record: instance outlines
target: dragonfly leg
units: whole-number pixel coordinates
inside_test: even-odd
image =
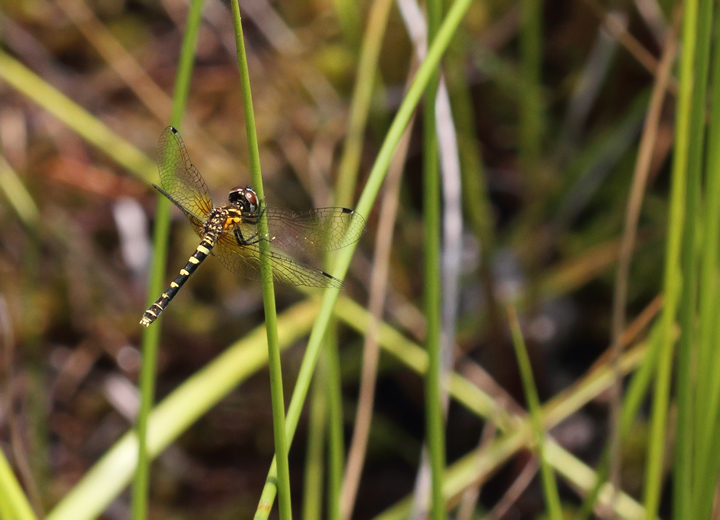
[[[257,233],[246,239],[243,235],[241,229],[238,227],[234,227],[233,233],[239,246],[244,246],[251,245],[257,242],[256,237],[257,237]]]

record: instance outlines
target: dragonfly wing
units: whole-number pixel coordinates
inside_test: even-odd
[[[196,233],[200,236],[204,236],[204,225],[202,220],[196,215],[192,213],[169,194],[159,186],[152,184],[152,186],[177,206],[186,216],[191,222]]]
[[[298,212],[289,211],[277,208],[266,208],[265,213],[267,217],[269,232],[269,239],[273,245],[279,249],[292,253],[299,251],[329,251],[342,248],[359,240],[365,228],[365,220],[362,215],[352,210],[338,207],[330,207]]]
[[[192,163],[182,139],[177,130],[172,126],[165,129],[161,134],[158,145],[158,165],[162,188],[167,196],[188,216],[192,215],[197,219],[202,220],[212,211],[213,205],[207,185],[197,169]]]
[[[219,237],[217,245],[213,252],[220,262],[229,270],[241,278],[261,281],[260,258],[264,256],[268,257],[272,263],[273,277],[275,281],[291,285],[300,286],[330,288],[342,288],[342,281],[322,271],[296,261],[275,251],[263,249],[258,243],[240,246],[232,235],[225,233]]]

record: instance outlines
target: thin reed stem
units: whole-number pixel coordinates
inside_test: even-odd
[[[158,322],[155,326],[144,329],[141,348],[142,354],[142,361],[140,377],[140,401],[136,423],[136,431],[138,438],[138,459],[132,491],[132,520],[145,520],[148,516],[149,480],[151,458],[148,453],[147,440],[149,417],[154,401],[156,373],[161,328]],[[203,0],[193,0],[190,5],[187,22],[180,54],[173,99],[171,124],[176,127],[180,127],[187,102],[194,61],[197,38],[202,15]],[[170,201],[159,193],[153,241],[154,247],[154,255],[148,287],[148,306],[164,288],[170,225]]]
[[[277,483],[280,495],[279,510],[281,520],[292,520],[292,507],[288,458],[289,444],[286,437],[285,412],[282,378],[282,371],[277,326],[277,318],[272,269],[269,255],[260,255],[260,261],[264,309],[267,339],[273,418],[274,438],[278,471]],[[238,0],[231,1],[236,42],[246,126],[251,173],[254,188],[260,200],[264,200],[264,193],[249,74]],[[257,225],[259,237],[268,237],[268,226],[265,214],[262,213]],[[261,240],[260,247],[269,248],[267,241]]]

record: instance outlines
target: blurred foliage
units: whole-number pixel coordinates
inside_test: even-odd
[[[482,365],[513,398],[524,400],[505,322],[493,323],[490,307],[514,297],[522,304],[524,331],[541,402],[576,383],[610,343],[610,308],[623,218],[653,77],[604,26],[609,12],[615,14],[653,57],[661,48],[633,2],[548,1],[544,4],[540,98],[544,115],[537,171],[523,171],[518,157],[521,89],[518,2],[473,2],[457,39],[460,69],[471,105],[466,115],[472,131],[469,142],[485,173],[479,189],[464,198],[466,216],[474,199],[491,211],[484,238],[466,223],[458,328],[459,357]],[[12,454],[10,415],[14,415],[44,509],[49,510],[131,426],[139,362],[140,317],[143,311],[155,194],[141,179],[142,174],[122,166],[6,82],[0,81],[0,152],[40,212],[28,221],[10,201],[18,198],[0,181],[0,297],[8,302],[14,339],[11,364],[1,359],[5,381],[14,385],[0,397],[3,452]],[[369,1],[357,3],[359,21],[338,16],[340,1],[318,0],[306,2],[259,2],[244,18],[267,204],[297,209],[328,205],[343,142]],[[3,0],[0,17],[1,48],[93,116],[123,140],[153,159],[157,139],[170,117],[169,105],[187,5],[169,1]],[[272,455],[272,419],[266,371],[260,371],[213,408],[162,455],[152,474],[152,518],[248,518],[253,514]],[[218,204],[230,188],[250,183],[239,80],[228,4],[207,0],[182,137]],[[263,320],[260,284],[237,279],[211,258],[190,280],[164,316],[157,390],[159,400]],[[424,428],[421,379],[392,359],[382,357],[367,461],[354,518],[371,518],[412,491]],[[422,307],[421,131],[414,129],[403,179],[391,264],[386,320],[412,339],[424,335],[418,309]],[[628,322],[661,291],[673,114],[668,103],[661,121],[630,279]],[[365,179],[400,100],[412,60],[412,45],[397,9],[393,8],[383,46],[361,163],[360,182]],[[600,397],[576,415],[584,421],[553,431],[580,458],[593,465],[606,438],[607,402]],[[484,422],[452,404],[447,427],[448,462],[454,462],[477,446]],[[365,304],[378,218],[374,211],[348,277],[345,295]],[[354,416],[360,367],[357,333],[340,329],[346,420]],[[179,212],[173,223],[168,280],[197,246],[197,237]],[[492,509],[517,476],[526,460],[521,453],[485,484],[480,499],[482,510]],[[126,57],[113,53],[114,65],[100,49],[105,37],[94,26],[99,23],[149,77],[121,77]],[[627,491],[639,498],[638,455],[645,453],[643,432],[636,432],[627,451]],[[518,518],[535,518],[544,510],[540,481],[535,478],[515,506]],[[303,422],[289,458],[294,489],[301,490],[306,431]],[[285,387],[291,389],[301,358],[301,344],[285,353]],[[124,493],[106,510],[106,519],[126,518],[129,497]],[[277,286],[280,312],[303,297],[296,291]],[[582,500],[566,485],[560,495],[568,510]]]

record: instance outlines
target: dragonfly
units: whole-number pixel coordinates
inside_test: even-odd
[[[287,255],[309,254],[313,252],[339,249],[358,241],[365,229],[365,218],[351,209],[336,207],[318,208],[298,212],[266,206],[251,186],[236,187],[229,191],[227,204],[215,207],[203,177],[192,163],[183,141],[177,129],[171,126],[162,131],[158,145],[158,167],[161,186],[152,186],[176,205],[186,216],[201,239],[195,251],[170,285],[143,314],[140,324],[146,328],[157,319],[187,280],[210,254],[214,255],[222,265],[240,278],[261,280],[260,265],[262,257],[269,259],[275,281],[289,285],[340,289],[343,285],[342,281],[323,271],[310,266]],[[258,233],[257,224],[263,215],[267,220],[269,234],[262,236]]]

